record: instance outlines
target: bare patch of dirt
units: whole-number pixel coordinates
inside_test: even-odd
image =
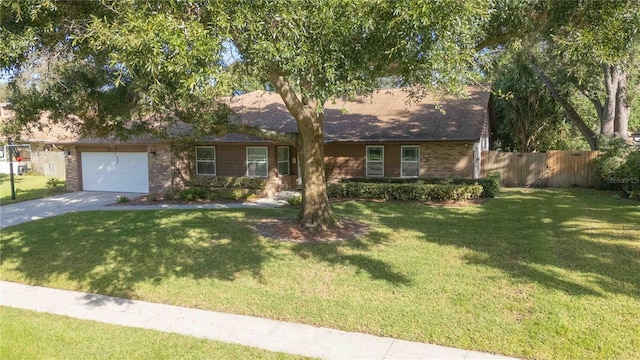
[[[341,219],[338,225],[320,234],[314,234],[310,233],[301,227],[296,221],[288,219],[266,219],[259,222],[254,226],[260,235],[275,240],[285,241],[298,243],[315,241],[320,242],[325,242],[344,241],[356,239],[365,236],[368,232],[369,226],[363,223],[357,221],[346,219]]]

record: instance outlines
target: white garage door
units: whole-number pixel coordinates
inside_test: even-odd
[[[149,193],[148,158],[146,152],[81,152],[83,190],[88,191],[132,192]]]

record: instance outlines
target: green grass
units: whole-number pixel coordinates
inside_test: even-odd
[[[47,197],[52,195],[46,185],[49,177],[37,175],[14,175],[14,184],[16,192],[16,200],[11,200],[11,187],[9,175],[3,174],[0,177],[0,205],[1,205]],[[65,188],[65,181],[60,181],[58,188],[62,190]]]
[[[640,203],[620,199],[611,193],[580,189],[552,190],[509,189],[484,205],[464,207],[430,207],[417,204],[358,202],[335,203],[336,214],[370,223],[368,237],[344,243],[317,243],[297,244],[267,240],[257,235],[250,226],[264,217],[294,217],[297,210],[288,208],[225,210],[98,212],[68,214],[3,229],[0,239],[3,262],[0,268],[1,279],[225,312],[247,314],[527,358],[553,359],[640,358]]]
[[[0,358],[17,360],[48,359],[259,359],[297,359],[301,357],[279,353],[275,353],[253,348],[179,335],[141,329],[123,327],[78,319],[5,307],[0,307],[0,330],[2,337],[0,344]]]

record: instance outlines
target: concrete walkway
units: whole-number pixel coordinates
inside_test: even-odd
[[[274,351],[326,359],[508,359],[504,357],[489,354],[363,334],[254,317],[213,312],[86,293],[45,288],[0,281],[0,305],[125,326],[149,329],[238,344]]]
[[[242,203],[218,203],[187,205],[154,205],[134,206],[123,204],[118,204],[110,206],[105,206],[115,203],[118,196],[125,196],[131,199],[144,195],[139,193],[90,192],[83,191],[60,194],[55,196],[0,206],[0,229],[26,222],[59,215],[70,212],[101,210],[146,210],[169,209],[222,209],[248,207],[275,207],[287,204],[287,198],[300,195],[294,191],[286,191],[279,193],[272,197],[268,197]]]

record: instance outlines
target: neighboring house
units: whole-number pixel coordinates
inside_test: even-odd
[[[53,124],[44,114],[38,124],[21,129],[20,133],[11,136],[11,142],[14,146],[8,146],[9,137],[0,135],[0,141],[3,145],[0,149],[0,173],[9,173],[9,149],[13,149],[12,154],[14,173],[21,173],[27,170],[33,170],[44,175],[65,179],[65,166],[63,157],[60,149],[56,147],[55,142],[77,138],[72,132],[57,124]],[[13,118],[13,112],[9,103],[0,103],[0,126]]]
[[[437,100],[427,97],[411,103],[406,93],[400,89],[380,90],[372,95],[349,101],[328,102],[325,108],[325,168],[328,181],[349,177],[479,177],[481,152],[488,149],[488,91],[478,88],[468,88],[470,97],[466,99],[449,98]],[[231,134],[221,137],[208,137],[195,142],[164,143],[153,140],[138,140],[125,143],[102,139],[80,139],[55,142],[57,146],[65,149],[67,187],[71,190],[122,191],[159,193],[202,181],[213,176],[261,177],[269,179],[267,192],[296,187],[299,173],[296,148],[246,135]],[[285,133],[297,133],[297,127],[278,94],[256,91],[229,99],[229,104],[241,117],[243,123]]]

